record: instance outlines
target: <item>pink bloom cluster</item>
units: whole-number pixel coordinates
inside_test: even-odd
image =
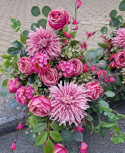
[[[105,77],[107,75],[107,71],[103,70],[99,70],[98,72],[97,70],[98,79],[101,77]]]
[[[20,105],[27,105],[29,102],[34,96],[35,90],[30,86],[23,86],[21,87],[17,90],[15,96],[16,94],[16,99],[18,103],[19,101]]]
[[[86,72],[93,71],[97,71],[97,67],[95,66],[93,66],[91,67],[88,61],[87,63],[83,64],[83,71]],[[98,65],[97,64],[97,66],[98,66]]]
[[[115,81],[115,79],[114,78],[110,76],[106,76],[102,81],[106,83],[109,81],[111,83]]]
[[[32,69],[36,72],[38,73],[46,69],[48,69],[46,68],[50,65],[48,65],[49,57],[45,54],[41,53],[37,53],[33,56],[35,57],[32,57]]]
[[[81,42],[83,43],[79,43],[80,47],[86,49],[87,49],[87,45],[85,41]]]
[[[59,85],[58,83],[58,87],[56,86],[54,86],[50,87],[50,97],[51,105],[52,109],[50,114],[51,118],[53,121],[58,120],[60,123],[60,125],[64,124],[65,126],[67,122],[68,122],[70,126],[73,122],[77,127],[81,122],[81,120],[88,114],[84,111],[90,106],[87,103],[87,91],[83,85],[78,85],[73,83],[75,82],[65,83],[64,81],[64,85],[63,87],[62,83],[61,81]]]
[[[71,59],[70,61],[64,61],[60,63],[57,67],[58,70],[63,72],[63,75],[68,78],[70,78],[72,76],[77,76],[81,74],[83,65],[82,66],[82,62],[78,59],[73,59],[75,58]]]
[[[103,90],[99,83],[89,82],[88,82],[85,87],[86,87],[86,89],[90,90],[88,91],[88,95],[91,100],[94,100],[98,98],[100,94],[101,96],[103,94]]]

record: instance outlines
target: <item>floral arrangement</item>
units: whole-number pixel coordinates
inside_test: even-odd
[[[99,43],[100,48],[89,50],[87,50],[87,40],[93,36],[98,31],[90,32],[86,32],[87,36],[86,41],[79,42],[75,38],[79,24],[77,21],[77,11],[82,4],[81,0],[77,0],[75,4],[75,17],[73,17],[65,10],[59,7],[58,9],[52,10],[47,6],[42,7],[42,15],[45,19],[40,19],[38,22],[31,25],[31,32],[27,31],[21,31],[21,25],[20,21],[13,18],[11,18],[12,25],[11,26],[14,30],[14,32],[20,32],[20,41],[16,41],[12,42],[12,46],[8,50],[8,55],[4,55],[0,56],[4,59],[4,64],[0,71],[8,73],[8,77],[12,79],[5,79],[3,82],[3,87],[7,86],[10,93],[14,94],[14,98],[9,101],[9,106],[13,108],[19,106],[26,113],[17,126],[17,135],[15,140],[11,147],[12,151],[16,149],[16,143],[19,129],[23,129],[23,121],[26,117],[26,124],[28,128],[27,132],[31,141],[35,142],[36,146],[40,146],[44,151],[44,153],[68,153],[67,146],[69,144],[74,140],[79,142],[78,150],[73,150],[73,153],[87,153],[88,145],[83,140],[83,136],[82,131],[89,127],[93,132],[100,133],[103,138],[108,130],[110,130],[112,135],[111,139],[115,144],[120,143],[124,143],[125,135],[120,129],[118,125],[118,119],[125,119],[124,115],[118,113],[110,107],[110,103],[114,103],[119,100],[125,100],[125,34],[124,21],[122,15],[118,15],[116,10],[110,11],[110,23],[108,25],[115,29],[107,34],[108,28],[105,26],[101,28],[102,35],[101,36],[105,43]],[[31,11],[32,15],[37,16],[41,14],[39,7],[33,6]],[[119,7],[120,11],[124,11],[125,1],[122,1]],[[97,126],[94,123],[94,117],[97,113],[99,121]],[[0,96],[6,96],[4,89]],[[68,28],[70,24],[71,29]]]

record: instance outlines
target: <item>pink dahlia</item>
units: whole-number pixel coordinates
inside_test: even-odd
[[[125,28],[119,28],[119,29],[115,31],[116,37],[113,38],[112,41],[113,46],[116,46],[120,48],[121,49],[125,49]]]
[[[45,69],[47,69],[49,65],[48,64],[49,59],[47,55],[45,54],[40,53],[36,53],[34,57],[32,59],[32,69],[36,72],[38,73]]]
[[[84,111],[90,106],[87,103],[87,90],[81,85],[74,84],[74,82],[66,83],[65,82],[63,87],[62,83],[61,81],[59,85],[58,83],[58,87],[56,86],[54,86],[50,87],[50,97],[51,105],[52,109],[50,114],[51,118],[53,121],[58,120],[60,123],[60,125],[64,124],[65,126],[67,122],[68,122],[70,126],[73,122],[77,127],[81,122],[81,120],[88,114]]]
[[[16,99],[18,103],[19,101],[20,105],[27,105],[29,102],[34,96],[35,90],[30,86],[23,86],[18,89],[17,90],[15,96],[16,94]]]
[[[36,31],[35,32],[31,32],[28,37],[30,38],[27,41],[27,43],[28,47],[26,51],[28,52],[28,55],[33,56],[35,55],[33,54],[39,53],[43,53],[47,55],[50,59],[50,60],[57,59],[60,54],[61,56],[61,44],[59,39],[56,34],[51,28],[47,28],[46,30],[41,27],[40,28],[36,28]]]

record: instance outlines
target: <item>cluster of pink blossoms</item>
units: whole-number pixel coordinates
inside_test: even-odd
[[[16,99],[18,103],[19,101],[20,105],[27,105],[32,98],[34,97],[35,91],[31,86],[23,86],[18,89],[17,90],[17,91],[15,95],[16,95]]]

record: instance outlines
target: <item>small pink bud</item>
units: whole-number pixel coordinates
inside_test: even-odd
[[[77,24],[73,30],[78,30],[78,27]]]
[[[96,71],[98,69],[94,66],[92,66],[91,69],[91,71]]]
[[[80,134],[82,130],[86,130],[79,125],[75,128]]]
[[[88,145],[84,142],[82,142],[80,148],[79,153],[87,153]]]
[[[16,141],[13,141],[15,142],[11,145],[11,149],[12,151],[16,149]]]
[[[82,4],[83,3],[79,0],[77,0],[77,10]]]
[[[26,126],[21,124],[23,123],[19,123],[19,125],[15,128],[20,130],[23,129],[23,126]]]
[[[115,81],[116,80],[112,77],[110,77],[109,80],[111,83]]]

